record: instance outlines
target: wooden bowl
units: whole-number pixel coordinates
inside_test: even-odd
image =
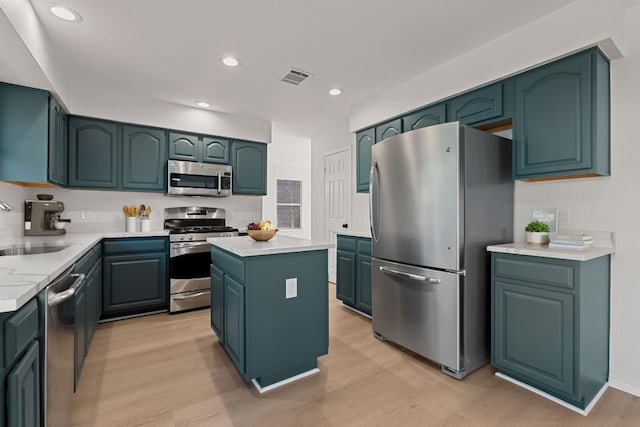
[[[257,241],[267,241],[274,237],[276,235],[277,231],[278,230],[247,230],[248,235],[252,238]]]

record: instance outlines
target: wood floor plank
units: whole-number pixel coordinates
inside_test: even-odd
[[[510,383],[495,377],[493,367],[486,365],[460,382],[443,374],[437,365],[395,345],[381,342],[373,337],[371,321],[343,307],[335,298],[335,287],[330,285],[330,331],[329,354],[318,359],[320,373],[262,395],[243,381],[209,326],[209,312],[204,310],[173,315],[160,314],[102,324],[98,327],[85,364],[78,390],[73,399],[73,426],[120,427],[152,426],[156,427],[337,426],[596,426],[628,427],[640,425],[640,398],[610,388],[588,417],[584,417]]]

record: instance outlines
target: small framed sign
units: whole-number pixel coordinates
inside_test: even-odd
[[[558,212],[557,208],[535,208],[531,210],[531,221],[539,221],[545,223],[549,226],[551,234],[557,234],[558,230],[557,225],[557,216]]]

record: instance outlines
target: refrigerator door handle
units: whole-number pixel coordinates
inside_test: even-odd
[[[374,242],[378,240],[378,238],[375,232],[374,215],[373,209],[374,209],[373,203],[374,191],[374,175],[377,179],[378,171],[378,164],[375,160],[370,170],[369,183],[369,216],[371,235]]]
[[[426,281],[430,283],[436,284],[441,283],[441,279],[432,277],[428,277],[414,274],[401,271],[389,268],[384,266],[379,266],[379,270],[384,273],[401,277],[406,278],[417,281]]]

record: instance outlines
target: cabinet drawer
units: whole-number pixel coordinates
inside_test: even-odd
[[[363,238],[359,238],[357,244],[357,250],[358,254],[363,255],[371,255],[372,253],[372,247],[371,240],[369,239]]]
[[[211,256],[213,264],[225,272],[244,282],[245,278],[245,271],[244,269],[245,265],[244,261],[234,257],[231,255],[213,246]]]
[[[355,252],[356,252],[356,238],[349,236],[338,235],[337,238],[337,249],[346,251]]]
[[[37,336],[38,332],[38,308],[36,299],[32,299],[5,322],[4,329],[4,350],[6,365],[9,366],[15,359]]]
[[[494,255],[493,267],[495,276],[510,279],[521,281],[531,282],[542,285],[568,289],[573,289],[577,278],[577,266],[575,262],[526,256],[510,255]]]
[[[127,238],[121,239],[107,240],[103,242],[103,252],[105,255],[112,254],[155,252],[166,252],[167,240],[166,238]]]

